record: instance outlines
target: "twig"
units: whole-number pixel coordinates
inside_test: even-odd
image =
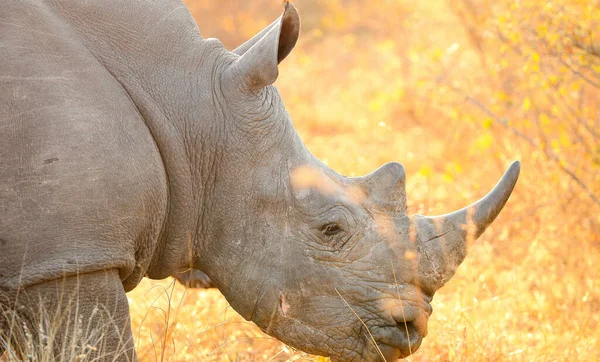
[[[500,124],[525,141],[533,147],[537,148],[538,144],[533,140],[518,130],[508,124],[506,120],[499,117],[483,105],[483,104],[460,89],[445,82],[451,89],[465,97],[468,101],[472,103],[489,116],[496,122]],[[545,148],[543,153],[550,159],[556,163],[562,171],[568,175],[589,197],[596,205],[600,206],[600,200],[574,172],[565,166],[557,156],[552,152]],[[539,132],[544,140],[545,144],[547,144],[546,138],[542,131]]]
[[[535,141],[524,134],[517,129],[509,125],[506,119],[501,118],[496,115],[487,108],[480,102],[460,89],[444,81],[453,91],[463,96],[466,100],[470,102],[490,117],[497,123],[498,123],[507,129],[520,138],[524,140],[532,146],[537,148],[537,145]]]

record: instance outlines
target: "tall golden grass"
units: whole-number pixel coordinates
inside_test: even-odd
[[[600,348],[600,120],[600,50],[598,1],[568,0],[559,5],[544,1],[440,1],[296,0],[303,22],[303,30],[297,47],[281,65],[277,85],[298,130],[310,151],[340,173],[352,176],[368,173],[387,161],[401,161],[407,170],[407,190],[410,213],[437,214],[463,207],[481,196],[494,185],[511,159],[522,160],[521,177],[515,191],[499,218],[474,245],[454,278],[434,298],[428,336],[410,361],[515,361],[598,360]],[[235,313],[217,290],[187,290],[173,281],[145,281],[128,295],[139,357],[143,361],[247,361],[325,360],[295,351],[273,339]],[[275,0],[213,2],[186,0],[205,37],[219,37],[230,50],[276,18],[283,7]]]

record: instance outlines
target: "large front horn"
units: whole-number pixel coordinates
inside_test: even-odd
[[[415,244],[420,256],[418,265],[421,287],[431,292],[435,291],[445,284],[454,274],[460,264],[466,256],[467,242],[471,237],[473,241],[479,237],[498,215],[509,198],[518,178],[520,170],[520,161],[515,161],[510,166],[496,186],[482,199],[467,207],[449,214],[432,217],[416,215],[413,218],[416,234]]]

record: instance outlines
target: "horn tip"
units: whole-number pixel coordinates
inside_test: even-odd
[[[297,12],[297,10],[293,3],[288,0],[285,0],[283,1],[284,5],[284,12],[287,12],[289,10],[295,12]]]
[[[516,182],[519,176],[521,167],[521,164],[519,160],[515,160],[517,161],[513,161],[507,170],[505,174],[506,175],[505,177],[510,179],[513,180],[513,183],[517,183]]]
[[[513,171],[518,173],[520,170],[521,164],[519,160],[514,160],[509,167],[509,169],[512,169],[515,170]]]

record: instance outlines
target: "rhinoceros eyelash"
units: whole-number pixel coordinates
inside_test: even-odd
[[[320,229],[323,234],[327,236],[332,236],[338,234],[344,230],[336,223],[330,223],[321,227]]]

